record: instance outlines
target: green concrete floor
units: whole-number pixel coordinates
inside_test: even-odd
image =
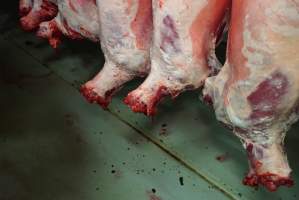
[[[189,200],[248,199],[299,200],[299,161],[298,157],[299,147],[299,123],[287,134],[286,147],[293,172],[293,177],[297,183],[293,188],[282,188],[273,194],[261,188],[257,190],[242,185],[241,181],[248,168],[246,154],[237,138],[217,122],[211,109],[201,103],[198,98],[198,91],[184,93],[174,101],[168,100],[160,106],[158,116],[152,119],[133,113],[123,104],[122,100],[127,92],[137,87],[140,81],[134,81],[126,85],[114,99],[108,111],[104,111],[96,105],[89,105],[78,92],[79,86],[98,72],[103,64],[103,58],[95,44],[89,42],[65,41],[57,53],[44,41],[37,38],[31,33],[25,33],[19,28],[15,16],[8,12],[0,11],[0,110],[1,114],[0,125],[0,200],[148,200]],[[219,156],[226,157],[221,161],[217,160]]]

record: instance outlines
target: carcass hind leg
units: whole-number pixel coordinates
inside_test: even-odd
[[[57,15],[58,11],[57,5],[47,0],[35,0],[33,6],[33,7],[27,15],[22,17],[20,20],[21,25],[24,30],[27,31],[32,31],[36,30],[41,22],[48,21],[52,19]]]
[[[130,80],[134,78],[133,72],[131,75],[128,71],[122,69],[121,67],[117,66],[112,62],[108,61],[107,60],[103,68],[100,73],[97,74],[93,79],[89,81],[81,87],[81,92],[84,97],[91,103],[96,103],[103,107],[103,108],[107,108],[109,104],[114,93],[125,83]]]

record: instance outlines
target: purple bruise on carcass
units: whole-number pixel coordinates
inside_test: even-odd
[[[285,95],[287,93],[288,85],[289,84],[286,76],[279,72],[275,72],[275,73],[271,75],[272,76],[268,78],[259,84],[256,90],[247,97],[248,101],[249,101],[252,108],[252,113],[250,116],[251,119],[258,120],[265,117],[273,116],[275,113],[277,107],[281,101],[284,97],[284,93]]]
[[[171,18],[168,14],[163,20],[163,27],[161,31],[161,44],[160,48],[164,51],[166,52],[170,52],[175,51],[173,52],[177,53],[181,51],[180,48],[178,44],[179,35],[176,29],[176,27],[173,18]]]

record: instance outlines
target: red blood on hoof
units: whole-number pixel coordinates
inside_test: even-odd
[[[44,0],[40,8],[40,10],[31,10],[27,16],[22,17],[20,21],[22,28],[26,31],[32,31],[36,30],[41,22],[48,21],[52,19],[57,15],[58,11],[58,6],[53,3],[46,0]]]
[[[111,97],[113,93],[114,90],[109,90],[111,91],[106,92],[106,97],[102,97],[100,96],[95,92],[94,92],[92,88],[89,88],[84,85],[80,88],[80,90],[81,94],[85,97],[88,102],[92,103],[96,103],[100,105],[103,109],[107,109],[107,108],[111,101]]]
[[[156,94],[157,95],[154,95],[150,103],[150,108],[149,106],[148,112],[151,116],[156,114],[156,107],[159,102],[167,95],[169,94],[166,87],[164,86],[160,86]]]
[[[247,147],[247,152],[250,163],[251,169],[256,173],[252,174],[252,173],[246,176],[243,180],[243,184],[249,186],[256,187],[260,184],[264,186],[270,191],[276,191],[279,186],[283,186],[291,187],[293,184],[293,180],[292,180],[288,177],[281,177],[278,175],[269,172],[261,174],[258,174],[259,169],[262,165],[262,162],[256,159],[253,153],[253,148],[254,148],[253,144],[249,144]]]
[[[131,94],[130,94],[124,99],[124,103],[130,107],[133,112],[141,113],[145,113],[143,114],[147,115],[147,105],[139,100],[140,99],[136,98]]]
[[[269,173],[265,173],[263,174],[259,174],[261,175],[255,174],[246,176],[243,181],[243,184],[246,185],[254,187],[256,187],[260,184],[266,187],[269,191],[273,192],[277,190],[279,186],[285,186],[289,187],[293,186],[294,182],[293,180],[292,180],[288,177],[281,177],[275,174]]]
[[[49,44],[55,49],[61,44],[61,40],[63,36],[62,32],[61,32],[57,26],[56,22],[54,21],[50,21],[49,24],[48,29],[44,30],[46,29],[40,28],[38,32],[37,31],[37,36],[42,38],[47,39],[49,40]]]
[[[257,120],[261,118],[274,115],[277,107],[287,92],[289,83],[287,77],[283,74],[279,72],[277,72],[273,74],[268,78],[258,85],[257,89],[247,97],[247,98],[251,105],[252,109],[252,113],[250,117],[251,119],[255,119]]]
[[[20,20],[20,24],[23,30],[28,31],[28,32],[33,31],[37,29],[40,22],[39,20],[34,18],[29,15],[26,16],[21,18]]]
[[[130,94],[124,99],[124,103],[128,105],[134,112],[143,113],[148,116],[153,116],[155,115],[157,111],[156,107],[159,102],[168,94],[167,89],[165,86],[160,86],[159,88],[149,101],[150,102],[141,102],[143,101],[139,98],[132,95],[134,94]]]
[[[253,176],[253,175],[251,176],[246,176],[243,180],[243,184],[246,185],[253,187],[257,187],[258,185],[258,181],[257,176]]]

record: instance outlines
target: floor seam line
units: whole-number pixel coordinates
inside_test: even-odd
[[[237,198],[232,194],[228,191],[220,186],[214,181],[207,177],[202,173],[197,170],[190,164],[184,160],[167,148],[162,145],[153,138],[149,136],[141,130],[140,130],[119,116],[108,109],[107,111],[113,116],[117,118],[117,119],[131,128],[136,132],[143,137],[147,139],[153,144],[177,161],[208,183],[215,187],[215,188],[229,198],[233,200],[237,200],[239,198]],[[79,92],[79,89],[77,88],[68,81],[64,79],[61,75],[58,74],[46,64],[42,63],[41,60],[37,58],[28,51],[27,50],[12,39],[2,37],[5,41],[11,42],[18,48],[24,52],[37,62],[52,72],[64,82],[72,88]]]

